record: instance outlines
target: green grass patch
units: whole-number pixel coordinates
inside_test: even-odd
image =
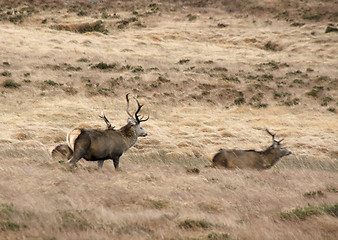
[[[207,236],[207,239],[210,240],[231,240],[231,238],[229,234],[227,233],[220,232],[222,233],[211,232],[213,233],[209,233]]]
[[[297,105],[300,103],[300,99],[298,98],[294,98],[292,99],[286,99],[288,100],[284,101],[284,105],[288,106],[292,106]]]
[[[178,227],[182,229],[189,230],[206,229],[208,229],[212,227],[212,224],[209,222],[205,220],[197,220],[187,219],[178,223]]]
[[[334,99],[330,97],[325,97],[321,99],[322,103],[321,101],[321,106],[327,106],[328,104],[329,103],[334,101]]]
[[[255,102],[259,102],[263,99],[264,95],[264,94],[260,92],[256,94],[251,97],[251,101]]]
[[[180,65],[190,62],[190,59],[183,59],[179,60],[178,64],[182,64]]]
[[[238,77],[236,76],[228,76],[224,74],[222,74],[222,78],[221,80],[227,81],[235,83],[240,83],[240,81]]]
[[[61,224],[63,228],[68,229],[76,229],[81,230],[83,231],[88,229],[91,228],[91,225],[86,218],[82,216],[81,212],[68,210],[69,211],[63,211],[60,213],[61,217]]]
[[[324,195],[325,194],[321,191],[319,190],[317,191],[310,191],[303,194],[304,197],[309,198],[323,197]]]
[[[168,83],[172,81],[162,76],[159,76],[157,80],[158,82],[163,83]]]
[[[47,85],[53,86],[57,86],[60,85],[52,80],[46,80],[43,82]]]
[[[304,220],[308,218],[308,217],[326,214],[330,215],[334,217],[338,217],[338,204],[330,205],[329,205],[323,204],[325,205],[317,206],[311,206],[311,205],[304,207],[299,207],[289,211],[281,212],[279,217],[283,220]]]
[[[5,77],[9,77],[13,75],[9,72],[7,71],[5,71],[0,74]]]
[[[319,94],[324,91],[324,87],[322,86],[314,86],[311,91],[310,91],[305,94],[309,95],[307,96],[318,97]]]
[[[189,21],[193,21],[197,19],[197,16],[195,15],[189,14],[185,17],[187,17]]]
[[[9,79],[5,81],[3,85],[5,88],[11,88],[16,89],[20,87],[22,85],[18,83],[11,79]]]
[[[23,15],[14,15],[16,16],[9,17],[9,21],[15,24],[20,23],[24,22],[23,21]]]
[[[273,80],[273,78],[274,78],[272,74],[263,74],[261,77],[262,80],[265,81],[269,80]]]
[[[168,201],[164,199],[159,199],[147,198],[143,200],[141,204],[142,206],[146,207],[161,210],[159,209],[163,209],[167,207],[168,207],[169,203]]]
[[[236,105],[241,105],[245,103],[245,98],[243,97],[239,97],[235,99],[234,102]]]
[[[212,69],[213,71],[222,72],[226,72],[229,70],[227,68],[223,67],[216,67]]]
[[[317,81],[322,82],[327,82],[331,80],[332,79],[328,76],[318,76],[317,79]]]
[[[135,73],[139,73],[144,72],[144,70],[142,66],[135,66],[137,67],[133,67],[132,72]]]
[[[264,46],[265,50],[274,51],[278,51],[279,49],[279,48],[278,44],[271,41],[268,41]]]
[[[73,87],[66,87],[62,89],[64,90],[63,91],[68,94],[70,95],[74,95],[78,93],[78,91]]]
[[[16,211],[14,208],[13,204],[1,204],[0,207],[0,229],[3,231],[16,231],[20,229],[20,224],[17,223],[12,220],[13,216],[18,213]]]
[[[109,70],[112,69],[116,68],[117,64],[115,63],[111,64],[103,63],[105,62],[101,62],[91,67],[93,69]]]
[[[129,24],[134,22],[138,22],[138,18],[134,17],[132,17],[130,18],[121,20],[117,22],[117,27],[118,29],[122,29],[126,28]]]
[[[199,174],[200,172],[201,171],[197,168],[195,167],[193,168],[189,168],[185,171],[188,173],[193,174]]]
[[[76,61],[78,62],[87,62],[85,63],[90,62],[90,60],[86,58],[81,58]]]

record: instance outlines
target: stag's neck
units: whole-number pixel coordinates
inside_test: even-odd
[[[129,123],[119,129],[118,131],[121,133],[124,143],[125,147],[124,151],[125,151],[131,147],[137,142],[137,138],[138,138],[136,133],[135,128],[131,123]]]
[[[277,154],[275,149],[274,148],[272,144],[270,147],[269,147],[265,150],[261,152],[262,156],[262,163],[261,163],[263,168],[269,168],[273,166],[278,160],[279,158]]]

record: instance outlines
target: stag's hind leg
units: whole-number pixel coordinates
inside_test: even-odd
[[[76,165],[76,163],[87,154],[91,143],[89,136],[87,134],[83,134],[81,133],[75,142],[74,149],[73,157],[69,160],[69,163],[72,163],[75,167]]]

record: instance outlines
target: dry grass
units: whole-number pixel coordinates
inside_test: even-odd
[[[335,239],[337,235],[337,202],[338,181],[337,106],[337,36],[336,32],[324,33],[327,26],[334,16],[332,12],[334,1],[327,1],[319,6],[316,1],[307,1],[308,10],[304,14],[292,3],[287,9],[290,19],[274,5],[275,1],[252,2],[244,6],[239,0],[208,5],[208,1],[176,1],[169,4],[159,1],[154,5],[140,1],[136,5],[130,0],[118,7],[116,1],[104,1],[93,7],[84,4],[80,10],[61,1],[34,1],[34,11],[25,10],[20,17],[8,19],[18,15],[10,6],[13,1],[1,5],[0,40],[0,183],[0,239],[249,239]],[[121,171],[115,171],[112,162],[107,161],[102,169],[97,169],[96,164],[81,160],[77,169],[51,159],[50,150],[65,139],[67,132],[76,126],[104,128],[105,124],[98,116],[103,110],[114,127],[123,126],[127,119],[124,96],[128,92],[137,93],[151,119],[143,124],[149,135],[141,140],[120,159]],[[263,149],[270,145],[271,139],[264,131],[265,127],[276,133],[277,138],[285,138],[284,143],[294,154],[284,158],[269,171],[240,170],[229,171],[203,167],[209,164],[209,158],[220,148]],[[103,21],[105,31],[81,33],[73,28],[80,22],[94,22]],[[50,28],[55,25],[66,26],[72,31],[61,31]],[[106,4],[114,6],[103,12],[99,9]],[[326,8],[325,14],[316,14]]]

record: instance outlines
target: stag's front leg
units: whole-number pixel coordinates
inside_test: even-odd
[[[113,160],[115,169],[118,169],[119,167],[119,160],[120,156],[115,156],[117,157],[113,157]]]

